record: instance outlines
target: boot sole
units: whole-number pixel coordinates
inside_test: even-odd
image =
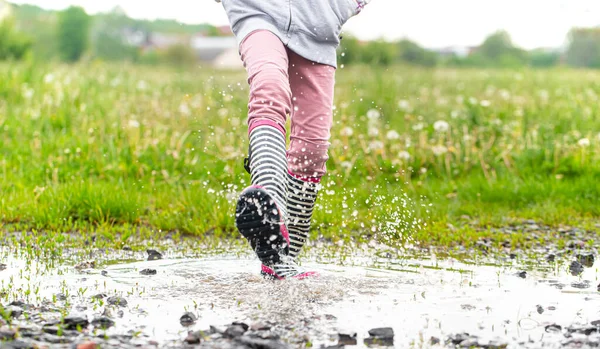
[[[260,260],[264,264],[269,265],[280,262],[280,254],[286,254],[289,243],[289,236],[284,236],[287,231],[281,221],[281,216],[276,204],[265,189],[257,186],[253,186],[244,190],[240,196],[236,208],[236,225],[238,230],[243,237],[247,239]]]

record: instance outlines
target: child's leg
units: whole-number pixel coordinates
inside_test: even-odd
[[[288,165],[289,169],[288,184],[288,211],[289,219],[288,228],[290,235],[290,256],[295,257],[299,254],[308,236],[312,214],[317,195],[318,183],[326,171],[330,134],[332,123],[332,111],[335,80],[335,67],[314,63],[288,50],[290,83],[293,97],[293,108],[291,120],[291,141],[288,153]]]
[[[252,186],[243,192],[236,208],[236,223],[240,231],[249,241],[263,263],[269,265],[279,263],[280,256],[288,244],[288,234],[284,223],[287,216],[286,202],[287,192],[286,180],[287,170],[285,128],[286,116],[291,108],[291,93],[288,75],[288,56],[284,46],[277,36],[267,31],[258,31],[249,35],[241,45],[241,56],[248,73],[250,89],[248,121],[249,129],[249,163]]]

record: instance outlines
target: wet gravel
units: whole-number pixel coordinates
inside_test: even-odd
[[[141,347],[190,348],[296,348],[313,346],[313,341],[323,343],[310,336],[316,333],[329,339],[328,343],[314,346],[325,348],[397,346],[399,334],[394,332],[395,321],[360,328],[360,333],[352,331],[334,331],[335,326],[321,327],[321,323],[334,324],[338,321],[335,315],[325,314],[315,317],[302,317],[284,322],[267,319],[237,323],[235,317],[224,323],[213,323],[198,331],[197,326],[202,319],[199,311],[187,310],[178,313],[182,333],[176,341],[161,341],[144,331],[144,311],[136,309],[128,299],[133,296],[128,294],[116,295],[111,290],[90,292],[83,297],[75,297],[74,293],[84,291],[77,286],[72,286],[67,293],[57,293],[48,298],[37,300],[14,298],[8,293],[1,298],[2,316],[0,323],[0,348],[137,348]],[[520,224],[497,229],[498,234],[508,235],[520,232],[528,232],[527,238],[532,247],[526,250],[515,248],[506,242],[483,239],[472,249],[461,249],[466,254],[476,252],[495,260],[516,265],[509,275],[517,282],[536,282],[550,288],[572,292],[583,292],[578,297],[587,297],[600,291],[597,280],[583,277],[586,271],[593,269],[597,262],[597,231],[566,227],[555,229],[529,220]],[[561,348],[600,347],[600,314],[597,320],[586,321],[581,319],[565,318],[555,322],[536,324]],[[492,338],[478,333],[478,328],[464,328],[465,332],[459,332],[446,336],[427,336],[417,347],[487,348],[536,347],[535,343],[505,338],[500,335]],[[140,330],[119,331],[125,313],[140,313]],[[152,264],[152,268],[140,268],[135,272],[141,280],[161,279],[161,269]],[[161,247],[162,253],[155,249],[148,249],[142,258],[148,261],[170,260],[170,251]],[[74,269],[85,275],[102,263],[96,260],[85,260],[73,264]],[[540,277],[540,270],[550,273],[559,268],[579,279],[572,281],[549,277]],[[531,312],[544,316],[557,310],[555,305],[531,303]],[[476,314],[482,307],[475,299],[473,303],[460,304],[459,311]],[[564,244],[551,244],[542,237],[555,234],[563,237]],[[104,269],[99,275],[105,277],[110,276],[113,271]],[[11,266],[1,263],[0,274]],[[128,247],[128,259],[135,253]],[[388,260],[391,252],[387,252],[383,260]],[[398,312],[398,318],[410,316]],[[79,303],[73,299],[87,299]]]

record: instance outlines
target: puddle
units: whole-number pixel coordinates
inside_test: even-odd
[[[162,347],[179,345],[189,331],[207,329],[211,326],[225,326],[233,321],[271,323],[274,331],[294,347],[310,345],[317,347],[337,344],[338,333],[357,333],[357,348],[364,348],[368,329],[391,326],[395,331],[394,347],[432,347],[431,337],[439,338],[444,343],[449,336],[465,332],[485,340],[499,339],[510,347],[562,347],[567,339],[563,332],[546,332],[547,325],[557,324],[565,328],[576,325],[587,325],[600,318],[600,295],[597,289],[600,263],[585,269],[579,277],[570,274],[569,265],[543,262],[538,267],[526,267],[510,261],[501,266],[490,263],[466,263],[448,259],[399,259],[364,256],[340,259],[331,258],[303,264],[308,268],[320,271],[322,276],[315,280],[275,282],[265,281],[258,274],[259,262],[245,254],[218,255],[195,259],[177,258],[148,261],[115,263],[100,269],[75,270],[72,266],[46,268],[44,264],[16,259],[4,250],[0,262],[6,264],[6,269],[0,272],[0,282],[4,291],[3,304],[19,298],[30,304],[38,305],[44,302],[59,309],[64,306],[58,294],[65,294],[72,313],[87,316],[90,320],[103,312],[114,319],[117,325],[106,331],[107,336],[132,335],[140,341],[154,340]],[[98,293],[123,296],[128,304],[125,308],[107,307],[102,302],[89,300]],[[192,327],[183,327],[178,320],[186,310],[198,315],[198,321]],[[106,259],[128,260],[144,258],[142,253],[105,254]],[[61,316],[50,312],[32,320],[40,324]],[[141,275],[140,270],[155,268],[157,275]],[[527,274],[523,279],[516,274],[525,270]]]

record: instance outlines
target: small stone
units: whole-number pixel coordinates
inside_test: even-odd
[[[248,348],[272,349],[287,349],[291,347],[283,342],[276,340],[266,340],[257,338],[253,338],[246,336],[241,337],[236,340],[243,345]]]
[[[9,306],[5,308],[4,309],[4,313],[8,315],[13,318],[17,318],[21,316],[23,313],[23,308],[16,306]]]
[[[249,334],[248,336],[255,338],[266,339],[279,340],[280,338],[281,337],[277,334],[270,331],[259,331],[261,332],[257,332]]]
[[[464,341],[473,337],[470,334],[466,333],[460,333],[449,337],[449,342],[450,342],[455,345],[458,345]]]
[[[94,327],[98,328],[107,329],[115,325],[115,321],[105,316],[101,316],[101,317],[94,318],[91,323]]]
[[[212,334],[216,334],[223,335],[225,331],[226,330],[212,325],[210,327],[209,333]]]
[[[528,219],[530,220],[525,220],[524,219],[523,224],[528,225],[536,225],[536,221],[534,220]]]
[[[480,347],[479,343],[477,338],[472,337],[465,340],[460,343],[459,342],[459,347],[464,348],[475,348]]]
[[[394,341],[393,338],[387,338],[373,337],[369,337],[364,339],[364,344],[370,347],[373,346],[386,346],[390,347],[394,345]]]
[[[180,324],[183,326],[190,326],[194,324],[197,320],[198,319],[196,315],[190,312],[185,312],[180,318]]]
[[[75,348],[80,349],[95,349],[97,348],[97,344],[94,342],[87,342],[80,344]]]
[[[157,274],[157,270],[153,269],[144,269],[139,273],[142,275],[155,275]]]
[[[463,310],[469,311],[476,310],[476,306],[475,306],[468,304],[462,304],[461,307],[462,311]]]
[[[126,245],[122,247],[122,250],[127,251],[132,251],[132,248],[129,246]]]
[[[555,311],[556,309],[556,307],[554,306],[549,306],[546,308],[550,311]]]
[[[225,330],[224,335],[225,336],[231,338],[237,338],[243,336],[246,331],[243,326],[239,325],[231,325]]]
[[[64,336],[60,336],[54,335],[47,333],[45,333],[41,336],[39,336],[39,340],[43,342],[55,344],[64,344],[71,343],[73,340],[70,338]]]
[[[161,253],[153,249],[147,249],[148,258],[147,260],[149,261],[162,259],[163,257]]]
[[[245,323],[241,322],[233,322],[232,325],[236,325],[243,326],[241,327],[245,330],[243,331],[248,331],[249,327],[250,326]]]
[[[14,340],[16,337],[16,331],[9,329],[0,329],[0,341],[7,341]]]
[[[432,336],[430,339],[430,344],[433,345],[437,345],[441,343],[441,340],[439,338],[435,337]]]
[[[107,303],[111,305],[116,305],[122,307],[126,307],[127,305],[128,304],[126,299],[122,297],[117,296],[114,296],[107,298]]]
[[[595,260],[595,258],[593,254],[579,254],[577,257],[577,261],[583,265],[584,266],[589,268],[593,267]]]
[[[80,328],[84,328],[88,326],[89,325],[89,321],[84,317],[76,315],[70,315],[66,317],[65,317],[62,322],[63,323],[65,328],[68,329],[73,330],[77,330]]]
[[[7,269],[7,265],[2,263],[0,263],[0,271],[6,270]]]
[[[582,264],[577,261],[574,261],[570,264],[569,269],[570,271],[573,276],[577,276],[583,273],[584,269]]]
[[[509,256],[509,258],[513,260],[517,258],[517,254],[515,253],[510,253]]]
[[[538,314],[542,314],[544,313],[544,309],[543,306],[539,305],[538,306],[537,304],[536,309],[538,313]]]
[[[101,273],[102,276],[107,276],[108,275],[108,271],[104,270],[102,270]]]
[[[352,346],[357,345],[357,335],[356,331],[351,333],[338,333],[338,343],[344,345],[348,345]]]
[[[272,327],[266,323],[256,322],[257,323],[253,323],[250,327],[253,331],[269,331]]]
[[[80,270],[87,269],[91,269],[95,268],[96,264],[96,262],[94,261],[85,261],[81,262],[76,265],[75,264],[75,269]]]
[[[590,281],[586,280],[585,280],[581,282],[575,282],[570,285],[573,287],[579,289],[586,289],[591,287],[591,285]]]
[[[26,308],[27,306],[27,305],[24,301],[20,300],[15,300],[8,304],[10,306],[15,306],[23,308]]]
[[[383,339],[387,339],[394,338],[394,332],[392,328],[388,327],[384,328],[375,328],[368,331],[369,335],[372,337]]]
[[[525,271],[521,271],[516,274],[517,277],[525,279],[527,276],[527,272]]]
[[[577,327],[573,326],[566,329],[569,333],[573,333],[582,334],[588,336],[592,334],[593,333],[598,333],[600,329],[596,326],[587,326]]]
[[[556,255],[554,254],[550,254],[546,256],[546,260],[550,263],[551,263],[555,262],[556,258]]]
[[[548,325],[545,327],[545,331],[549,333],[556,333],[562,331],[562,326],[555,324],[550,324],[552,325]]]
[[[591,324],[593,326],[600,327],[600,320],[594,320],[596,321],[592,321]]]
[[[204,338],[204,333],[201,331],[197,331],[195,332],[189,332],[187,336],[184,340],[185,343],[190,344],[200,344],[202,339]]]
[[[42,330],[43,332],[55,335],[58,334],[59,330],[59,328],[58,326],[48,325],[44,325],[42,328]]]

